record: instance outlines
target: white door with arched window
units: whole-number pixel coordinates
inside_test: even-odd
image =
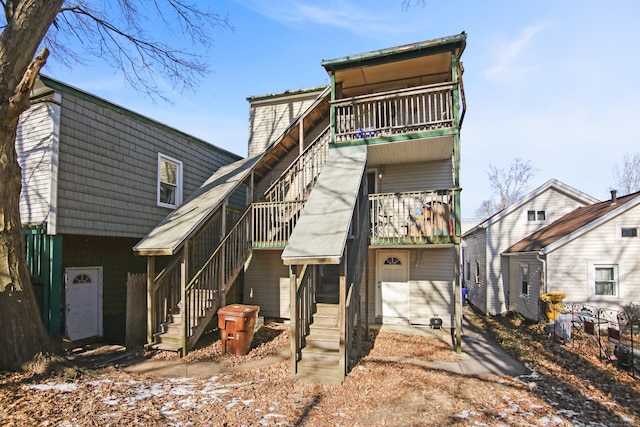
[[[66,335],[71,341],[75,341],[102,335],[102,267],[84,267],[82,268],[66,268],[65,273],[66,321]]]
[[[385,251],[377,252],[377,268],[376,275],[377,279],[376,290],[376,317],[381,318],[383,323],[408,323],[410,295],[410,286],[408,282],[409,274],[409,255],[408,251]]]

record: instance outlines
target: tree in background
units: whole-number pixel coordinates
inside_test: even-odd
[[[482,218],[488,217],[499,211],[504,209],[521,199],[527,192],[529,188],[528,184],[537,171],[530,160],[525,161],[519,158],[515,158],[508,170],[500,169],[493,165],[489,165],[489,169],[487,172],[492,192],[492,197],[482,202],[480,207],[476,211],[476,216]]]
[[[640,191],[640,153],[626,153],[624,156],[622,165],[615,164],[613,168],[614,186],[610,189],[617,189],[620,195],[624,195],[639,191]]]
[[[33,366],[29,363],[40,354],[52,354],[53,346],[42,325],[32,287],[23,245],[19,206],[22,179],[15,146],[19,116],[31,106],[30,94],[37,76],[47,60],[51,49],[54,57],[69,65],[90,57],[99,58],[123,74],[125,81],[135,89],[147,95],[166,99],[162,90],[166,78],[173,89],[193,89],[201,76],[208,72],[208,66],[198,54],[210,47],[211,28],[229,27],[226,19],[216,14],[205,12],[181,0],[66,1],[62,0],[0,0],[2,6],[0,42],[0,349],[0,370],[24,370]],[[168,42],[153,38],[151,34],[163,37]]]

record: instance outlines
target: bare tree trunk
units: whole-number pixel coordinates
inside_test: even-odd
[[[7,115],[0,112],[0,173],[0,311],[1,315],[0,332],[0,370],[22,370],[23,365],[39,353],[52,351],[50,341],[41,322],[27,267],[25,251],[23,247],[22,230],[19,211],[19,198],[21,186],[21,170],[16,159],[15,141],[17,122],[16,118],[7,119]]]

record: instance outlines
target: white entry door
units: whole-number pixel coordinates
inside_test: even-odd
[[[102,335],[102,267],[86,267],[82,268],[68,268],[65,275],[66,279],[66,328],[67,336],[71,341],[75,341]]]
[[[407,323],[409,311],[410,290],[410,286],[408,282],[409,270],[409,256],[407,251],[379,251],[377,255],[377,275],[376,298],[376,316],[382,318],[383,323]]]

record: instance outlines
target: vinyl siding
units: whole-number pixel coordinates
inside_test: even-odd
[[[177,132],[171,132],[160,126],[136,120],[135,115],[124,115],[121,110],[109,108],[102,103],[93,103],[90,99],[65,92],[63,96],[60,129],[60,160],[58,187],[58,233],[65,234],[142,237],[147,233],[169,213],[170,209],[157,206],[157,172],[158,152],[179,160],[183,163],[183,201],[219,167],[236,159],[234,155]]]
[[[530,319],[535,321],[539,320],[540,306],[541,302],[540,298],[541,294],[541,280],[543,272],[543,266],[541,262],[537,260],[535,254],[529,254],[521,256],[509,256],[509,263],[510,276],[509,285],[509,310],[517,312]],[[522,285],[520,275],[520,264],[527,264],[529,271],[529,291],[527,295],[522,294]]]
[[[283,265],[281,258],[282,250],[254,250],[245,270],[244,281],[244,304],[260,305],[260,315],[265,317],[280,318],[290,318],[289,305],[290,301],[289,270],[287,266]]]
[[[611,308],[615,309],[630,302],[640,302],[640,238],[620,238],[620,227],[640,227],[640,207],[636,207],[572,241],[547,255],[547,291],[561,291],[567,293],[566,302],[586,303],[602,308]],[[614,297],[594,295],[594,265],[617,265],[618,271],[618,295]]]
[[[250,104],[249,121],[249,136],[248,155],[250,156],[263,152],[270,142],[282,134],[291,123],[312,104],[320,92],[307,93],[294,97],[275,97],[270,100],[255,101]]]
[[[409,319],[412,324],[428,325],[431,318],[435,316],[442,318],[444,327],[451,328],[454,324],[454,269],[456,261],[456,253],[454,248],[441,249],[410,250],[410,290]]]
[[[19,163],[22,169],[22,189],[20,197],[20,205],[21,223],[26,224],[40,224],[53,219],[50,206],[55,204],[55,182],[57,150],[58,126],[60,107],[53,103],[39,103],[22,114],[18,126],[16,140],[16,147]],[[55,227],[50,227],[49,232],[55,232]]]
[[[454,285],[455,249],[451,248],[444,249],[409,249],[409,255],[410,269],[408,282],[410,287],[409,320],[412,324],[429,324],[429,320],[436,315],[442,318],[445,327],[452,327],[454,318]],[[376,300],[376,250],[371,248],[368,252],[369,271],[368,269],[367,283],[363,284],[361,295],[361,305],[370,322],[374,323],[381,320],[376,318],[375,306]],[[368,286],[368,306],[366,302],[364,286]],[[407,247],[398,250],[406,251]],[[384,249],[385,252],[391,249]]]
[[[469,280],[466,280],[466,271],[464,272],[465,282],[468,289],[467,299],[473,305],[482,312],[486,313],[487,308],[486,304],[487,292],[486,267],[486,257],[488,249],[486,247],[486,229],[479,229],[463,239],[466,244],[464,251],[465,257],[462,264],[466,267],[466,261],[469,260],[470,276]],[[480,269],[480,274],[476,283],[476,262],[478,262]]]
[[[509,247],[526,236],[547,225],[566,214],[584,205],[584,204],[550,187],[534,199],[515,210],[487,228],[487,301],[486,314],[492,315],[502,313],[507,310],[507,294],[506,287],[503,283],[503,260],[500,254]],[[543,222],[533,222],[527,221],[527,214],[528,210],[545,210],[547,219]],[[508,271],[508,266],[504,265],[504,271]]]
[[[453,187],[453,178],[451,160],[442,160],[444,161],[423,162],[396,164],[385,165],[383,177],[379,182],[379,193],[389,193],[413,191],[421,191],[441,189],[448,189]]]

